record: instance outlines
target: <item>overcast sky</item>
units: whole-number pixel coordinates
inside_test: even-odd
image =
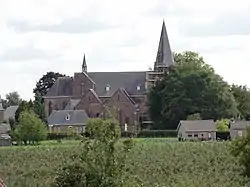
[[[40,77],[48,71],[53,71],[62,73],[72,76],[74,72],[80,72],[83,55],[85,52],[88,67],[88,71],[127,71],[146,70],[154,65],[163,18],[165,21],[172,50],[178,52],[189,50],[198,52],[204,57],[205,61],[213,66],[218,73],[231,83],[250,85],[250,1],[244,0],[205,0],[97,0],[0,0],[0,92],[2,96],[11,91],[18,91],[23,99],[28,99],[33,97],[32,91]]]

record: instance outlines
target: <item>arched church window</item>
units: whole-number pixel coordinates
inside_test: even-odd
[[[52,113],[53,109],[53,105],[51,101],[49,103],[49,115]]]

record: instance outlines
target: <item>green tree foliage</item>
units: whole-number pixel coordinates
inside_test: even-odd
[[[11,92],[7,94],[6,95],[5,97],[7,101],[7,105],[10,106],[14,106],[19,105],[22,100],[20,97],[19,93],[15,91],[16,92]]]
[[[120,129],[118,123],[114,118],[110,119],[104,120],[100,118],[93,118],[88,121],[86,128],[86,133],[88,133],[90,137],[98,140],[102,142],[109,141],[115,141],[119,139],[121,135]]]
[[[33,110],[37,116],[38,117],[44,122],[46,122],[46,118],[44,105],[43,104],[42,97],[37,95],[36,99],[33,101]]]
[[[47,131],[46,127],[42,121],[37,117],[36,116],[33,111],[25,111],[21,113],[19,117],[19,123],[16,129],[15,130],[15,135],[19,138],[16,138],[20,141],[24,142],[25,146],[28,143],[34,144],[46,139]]]
[[[239,164],[244,167],[244,174],[249,177],[250,177],[250,128],[248,127],[246,131],[246,135],[242,137],[238,138],[233,141],[232,149],[231,152],[234,156],[239,158]]]
[[[22,100],[20,97],[19,93],[15,91],[16,92],[11,92],[5,95],[5,98],[7,99],[4,99],[0,98],[1,101],[4,109],[5,109],[10,106],[14,106],[19,105]]]
[[[201,117],[199,113],[195,113],[197,114],[191,114],[187,116],[187,120],[201,120]]]
[[[31,100],[28,102],[23,100],[19,105],[19,106],[15,113],[15,120],[18,124],[19,121],[19,117],[22,112],[29,111],[33,111],[33,102]]]
[[[128,168],[126,168],[126,162],[127,156],[131,149],[133,145],[132,139],[123,142],[123,146],[117,144],[120,136],[119,128],[118,124],[115,120],[111,119],[106,120],[98,119],[90,119],[87,124],[87,132],[91,135],[91,139],[89,138],[84,138],[82,141],[82,147],[81,151],[82,153],[80,157],[73,160],[73,165],[72,163],[65,166],[58,174],[58,176],[55,181],[55,187],[76,187],[80,186],[93,187],[99,186],[100,187],[116,187],[121,186],[125,182],[124,177],[127,170],[128,172]]]
[[[6,99],[0,98],[3,108],[6,109],[8,107],[8,103]]]
[[[240,113],[241,118],[245,119],[246,120],[250,120],[250,92],[247,86],[232,85],[231,88],[231,92],[233,93],[234,97],[238,104],[238,106],[237,107]]]
[[[48,90],[50,89],[59,77],[62,77],[66,75],[64,75],[59,73],[51,72],[47,72],[46,74],[42,76],[36,84],[36,86],[33,90],[34,95],[35,93],[35,98],[40,97],[42,97],[46,95]]]
[[[166,73],[162,81],[158,82],[151,90],[149,100],[149,109],[151,117],[153,121],[161,121],[162,125],[156,128],[166,129],[171,128],[175,129],[179,121],[180,120],[184,120],[191,114],[200,113],[202,119],[214,119],[229,118],[238,114],[237,105],[229,86],[220,76],[215,73],[212,67],[205,63],[202,57],[198,54],[193,52],[188,51],[186,52],[174,54],[175,65],[169,69],[168,73]]]
[[[229,126],[230,120],[228,119],[220,119],[222,120],[217,120],[216,123],[217,130],[220,132],[228,132],[229,130]]]

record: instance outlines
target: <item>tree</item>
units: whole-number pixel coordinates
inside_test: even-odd
[[[204,62],[203,58],[196,53],[188,51],[181,53],[174,53],[175,66],[171,67],[168,72],[164,75],[163,80],[158,82],[151,90],[149,100],[149,109],[151,117],[153,121],[162,121],[161,129],[171,128],[175,129],[180,120],[186,120],[188,115],[199,113],[202,119],[214,119],[229,118],[238,114],[237,104],[231,92],[228,84],[220,76],[216,74],[213,68]]]
[[[21,113],[27,111],[32,111],[33,113],[33,102],[31,100],[28,102],[23,100],[19,105],[19,106],[15,113],[15,120],[18,124],[19,120],[19,117]]]
[[[19,122],[17,128],[15,129],[15,133],[18,137],[19,141],[23,141],[26,146],[28,142],[32,144],[37,143],[38,143],[41,141],[46,139],[47,131],[45,124],[37,117],[36,116],[33,111],[24,111],[20,114],[19,118]]]
[[[233,93],[234,97],[237,102],[237,107],[239,111],[241,118],[246,120],[250,120],[250,92],[247,86],[232,85],[231,88],[231,92]]]
[[[217,130],[220,132],[228,132],[229,130],[229,126],[230,120],[228,119],[220,119],[222,120],[217,120],[216,123]]]
[[[117,144],[120,136],[119,125],[116,120],[110,119],[106,120],[100,119],[90,119],[87,124],[87,130],[90,135],[91,133],[91,138],[85,138],[81,141],[83,146],[81,150],[82,154],[81,153],[80,157],[75,156],[73,162],[71,161],[66,165],[62,169],[58,174],[55,181],[55,187],[69,187],[73,186],[78,187],[83,186],[94,187],[98,186],[103,187],[114,187],[125,186],[122,184],[126,183],[125,174],[130,172],[129,168],[127,168],[126,160],[127,156],[131,149],[133,145],[132,139],[124,141],[122,147],[121,144],[118,147]],[[135,186],[130,184],[126,185],[127,186]]]
[[[244,167],[244,175],[250,177],[250,128],[248,127],[246,131],[246,135],[233,141],[233,143],[231,148],[231,152],[234,156],[239,158],[239,164]]]
[[[42,101],[42,97],[38,97],[37,95],[37,97],[33,103],[33,109],[35,113],[37,116],[38,117],[44,122],[46,123],[45,109]]]
[[[0,98],[3,108],[6,109],[8,106],[7,100],[5,99]]]
[[[42,97],[46,95],[48,90],[50,89],[59,77],[62,77],[66,75],[64,75],[59,73],[51,72],[47,72],[47,74],[43,75],[36,84],[36,86],[33,90],[33,92],[35,95],[35,100],[38,97]]]
[[[197,114],[192,114],[187,116],[187,120],[201,120],[201,117],[199,113],[195,113]]]
[[[5,98],[6,97],[8,107],[9,106],[14,106],[19,105],[22,100],[20,97],[19,93],[15,91],[16,92],[11,92],[7,94],[6,94]]]

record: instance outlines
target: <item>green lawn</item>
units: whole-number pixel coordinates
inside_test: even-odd
[[[237,160],[229,154],[229,142],[177,142],[176,139],[136,139],[136,144],[132,152],[129,156],[128,164],[132,170],[129,174],[131,177],[127,180],[138,181],[146,187],[164,186],[179,187],[209,187],[237,187],[244,186],[244,179],[239,173],[243,170],[237,164]],[[6,182],[8,187],[41,187],[50,186],[51,181],[53,181],[58,167],[62,166],[62,162],[73,154],[79,154],[79,141],[63,141],[59,143],[56,141],[47,141],[38,146],[17,147],[6,147],[0,148],[0,172]]]

